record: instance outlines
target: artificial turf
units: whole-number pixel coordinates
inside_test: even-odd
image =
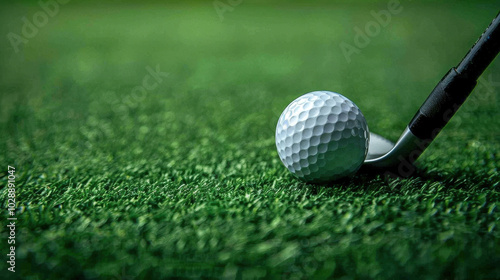
[[[309,185],[296,180],[279,161],[274,144],[274,128],[281,112],[295,97],[313,90],[330,90],[342,93],[359,105],[371,129],[395,141],[424,99],[449,68],[457,64],[498,11],[495,2],[422,4],[402,1],[403,10],[348,63],[338,45],[343,41],[352,44],[356,26],[362,27],[373,18],[369,11],[386,9],[387,3],[291,4],[240,4],[221,21],[210,1],[194,4],[90,4],[68,3],[16,53],[4,35],[0,43],[0,105],[2,209],[7,209],[7,165],[16,167],[17,202],[16,273],[6,271],[7,227],[1,229],[2,268],[0,278],[53,279],[272,278],[480,279],[500,277],[499,159],[500,155],[499,108],[500,63],[498,59],[486,71],[474,93],[420,159],[418,168],[408,179],[361,172],[346,181],[321,185]],[[35,4],[2,4],[0,34],[21,33],[23,15],[29,18],[41,8]],[[138,96],[134,91],[149,74],[147,67],[164,71],[157,86]],[[2,210],[2,225],[6,224],[7,211]]]

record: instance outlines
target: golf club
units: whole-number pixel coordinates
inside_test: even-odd
[[[436,86],[410,122],[396,143],[391,142],[378,134],[370,133],[370,141],[367,156],[363,164],[364,167],[373,168],[387,168],[394,167],[404,161],[413,163],[438,134],[465,101],[476,85],[477,80],[487,67],[494,59],[500,50],[500,12],[462,60],[457,67],[451,68]]]

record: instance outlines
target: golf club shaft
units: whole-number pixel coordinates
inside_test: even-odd
[[[494,59],[500,50],[500,12],[486,30],[456,68],[456,72],[467,77],[468,79],[477,80],[479,77]]]
[[[443,78],[434,89],[411,121],[408,127],[413,134],[419,138],[430,141],[435,138],[440,131],[447,123],[471,93],[475,86],[479,77],[500,51],[500,12],[497,16],[460,63],[457,67],[451,69]]]

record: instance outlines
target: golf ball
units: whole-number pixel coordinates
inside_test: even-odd
[[[298,178],[307,182],[323,182],[335,180],[351,175],[360,168],[367,154],[369,142],[369,133],[366,121],[358,107],[351,101],[340,94],[326,91],[315,91],[301,96],[289,104],[279,118],[276,129],[276,144],[279,156],[284,165]]]

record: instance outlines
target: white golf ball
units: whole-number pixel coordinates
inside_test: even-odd
[[[360,110],[352,101],[337,93],[325,91],[315,91],[301,96],[289,104],[279,118],[276,129],[276,144],[279,156],[284,165],[298,178],[307,182],[323,182],[335,180],[354,174],[361,166],[367,154],[369,142],[369,133],[366,121]]]

